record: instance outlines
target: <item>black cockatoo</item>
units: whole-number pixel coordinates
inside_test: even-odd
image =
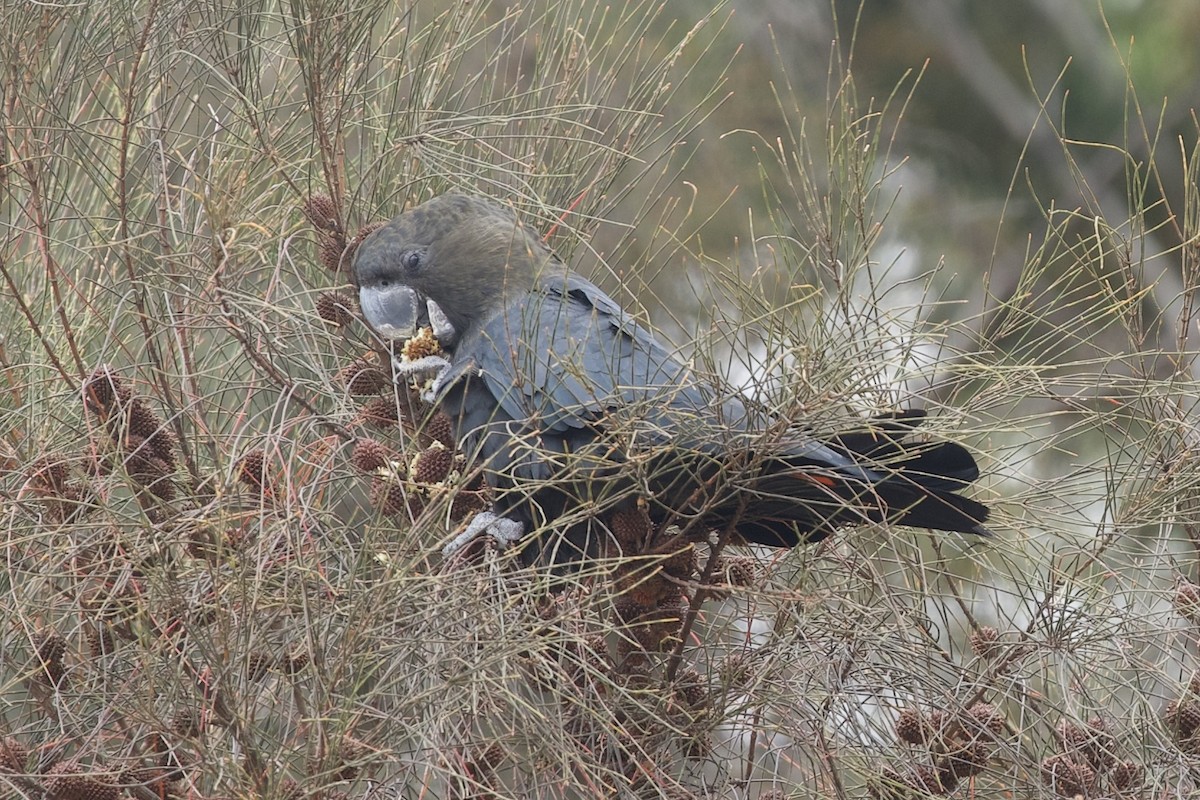
[[[358,249],[353,263],[365,320],[385,339],[405,340],[420,326],[433,323],[447,355],[432,389],[433,401],[448,414],[468,463],[481,468],[496,494],[496,513],[541,535],[527,538],[526,555],[557,564],[594,550],[611,512],[638,503],[654,521],[699,534],[729,529],[744,541],[782,547],[823,538],[840,526],[881,522],[986,535],[987,506],[956,493],[980,474],[972,456],[957,443],[904,443],[924,415],[914,410],[867,422],[862,430],[821,442],[795,426],[753,410],[745,398],[699,376],[599,288],[568,269],[512,211],[484,197],[448,193],[409,210],[372,233]]]

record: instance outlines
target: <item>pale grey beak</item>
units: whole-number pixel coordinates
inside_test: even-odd
[[[394,284],[383,287],[361,287],[360,292],[360,306],[366,320],[371,327],[384,338],[392,340],[405,340],[411,338],[416,332],[424,304],[416,291],[410,287],[402,284]]]

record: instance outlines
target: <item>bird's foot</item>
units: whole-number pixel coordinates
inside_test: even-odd
[[[424,402],[434,404],[444,379],[451,371],[451,362],[439,355],[429,355],[413,360],[392,359],[394,373],[397,377],[406,379],[416,376],[432,376],[425,381],[425,387],[421,392],[421,398]]]
[[[392,358],[393,368],[396,375],[405,378],[420,374],[435,373],[439,376],[450,367],[450,362],[444,357],[437,355],[429,355],[413,360],[404,360],[397,358]]]
[[[482,536],[490,536],[498,542],[501,548],[507,548],[519,540],[524,532],[524,525],[520,522],[503,517],[491,512],[478,512],[464,530],[442,548],[442,556],[449,557]]]

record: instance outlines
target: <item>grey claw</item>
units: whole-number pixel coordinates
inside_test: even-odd
[[[442,548],[442,555],[448,557],[477,538],[486,535],[490,535],[499,542],[502,548],[506,548],[519,540],[525,531],[522,523],[486,511],[477,513],[463,531]]]
[[[451,366],[449,361],[442,356],[430,355],[411,361],[406,361],[396,358],[392,358],[393,368],[396,375],[403,377],[409,377],[420,373],[437,372],[439,375]]]

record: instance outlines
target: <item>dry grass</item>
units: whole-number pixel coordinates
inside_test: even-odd
[[[1119,218],[1096,206],[1082,181],[1079,200],[1048,210],[1019,275],[988,274],[964,294],[945,271],[886,260],[899,159],[889,148],[911,82],[883,101],[857,99],[850,76],[833,67],[825,120],[806,120],[785,79],[771,85],[790,130],[759,142],[761,200],[738,253],[704,245],[675,178],[695,149],[686,139],[718,100],[725,62],[720,13],[685,31],[639,0],[612,7],[576,2],[508,9],[475,1],[397,10],[387,3],[105,3],[12,6],[4,23],[0,270],[6,283],[0,373],[3,527],[0,617],[0,794],[58,800],[171,797],[716,797],[1190,797],[1200,790],[1200,569],[1194,349],[1200,221],[1195,141],[1147,149],[1186,162],[1186,208],[1163,207],[1155,162],[1128,162],[1130,204]],[[612,265],[634,296],[655,280],[650,265],[670,264],[704,311],[672,321],[699,339],[685,351],[790,420],[829,433],[868,413],[918,403],[936,410],[935,435],[960,438],[981,456],[999,537],[987,543],[901,530],[859,530],[795,552],[737,551],[718,537],[679,551],[637,518],[611,521],[622,546],[550,594],[543,574],[486,541],[445,560],[440,548],[490,494],[459,463],[408,387],[397,387],[357,315],[346,266],[362,231],[408,204],[453,187],[509,198],[562,252]],[[1129,135],[1155,143],[1131,89]],[[605,228],[618,209],[638,225]],[[1088,145],[1063,141],[1066,160]]]

